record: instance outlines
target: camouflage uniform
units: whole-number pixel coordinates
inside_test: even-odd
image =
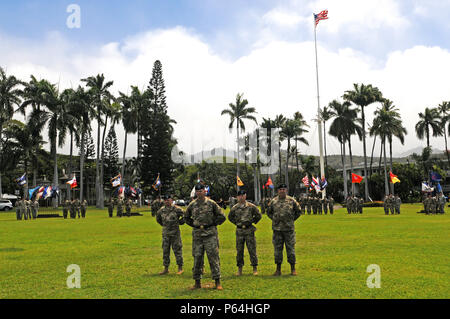
[[[193,276],[193,280],[200,280],[202,275],[204,255],[206,253],[209,261],[213,279],[218,280],[221,278],[220,271],[219,244],[217,228],[216,226],[222,224],[226,219],[226,218],[218,204],[206,197],[202,202],[198,199],[191,202],[186,210],[185,217],[186,224],[193,227],[192,236],[193,234],[192,251],[194,259]]]
[[[441,214],[444,214],[445,213],[445,209],[446,199],[443,195],[444,194],[441,194],[438,199],[439,206],[439,210],[437,211]]]
[[[258,260],[256,250],[256,243],[255,234],[256,228],[251,224],[256,224],[261,220],[262,216],[256,206],[248,202],[244,204],[238,203],[232,207],[229,213],[228,218],[230,222],[236,225],[236,246],[237,254],[236,258],[238,267],[242,267],[244,264],[244,249],[246,243],[250,257],[251,265],[254,267],[258,265]]]
[[[400,214],[400,210],[401,204],[402,203],[400,198],[397,194],[394,198],[395,202],[395,212],[396,214]]]
[[[328,206],[329,200],[325,197],[322,201],[322,205],[324,214],[328,214]]]
[[[39,206],[39,204],[37,200],[36,200],[31,203],[32,216],[34,220],[35,219],[36,219],[38,214]]]
[[[317,202],[318,199],[316,197],[312,197],[311,203],[312,205],[313,214],[317,214],[318,203]]]
[[[329,208],[330,214],[333,214],[334,212],[334,198],[332,197],[330,197],[328,202],[329,204]]]
[[[393,196],[391,195],[393,194],[389,195],[389,209],[391,214],[395,214],[395,200]]]
[[[84,200],[83,201],[81,204],[81,212],[82,218],[85,218],[87,209],[87,202],[88,201]]]
[[[76,213],[78,216],[78,218],[81,218],[80,212],[81,206],[79,199],[76,199],[75,201],[75,205],[74,203]]]
[[[182,247],[182,243],[179,225],[183,225],[185,221],[184,220],[184,213],[182,209],[175,205],[173,205],[168,207],[164,206],[156,213],[156,221],[163,227],[162,232],[163,265],[168,268],[170,264],[170,248],[172,247],[176,260],[178,266],[183,266]]]
[[[292,197],[288,196],[284,199],[280,199],[277,195],[271,202],[268,209],[267,214],[270,219],[272,219],[273,239],[275,264],[281,265],[283,260],[283,246],[286,245],[287,260],[293,266],[296,262],[295,248],[296,238],[295,227],[294,223],[299,217],[301,212],[298,203]]]
[[[318,214],[321,215],[322,215],[323,200],[321,198],[317,198],[317,204]]]
[[[115,202],[111,199],[109,202],[108,207],[108,213],[110,218],[113,217],[114,203]]]
[[[69,200],[66,200],[63,204],[63,215],[64,219],[67,219],[69,207],[70,207],[70,203]]]
[[[364,202],[362,198],[356,198],[358,206],[358,213],[361,214],[363,213],[363,204]]]
[[[437,202],[436,197],[432,197],[430,203],[431,212],[432,214],[436,214],[436,210]]]
[[[305,214],[306,204],[307,198],[305,197],[301,197],[299,202],[301,211],[302,216],[303,215]]]
[[[26,211],[28,218],[29,219],[31,220],[32,219],[32,215],[31,210],[32,203],[29,199],[27,202],[26,200]]]
[[[131,215],[132,203],[131,199],[128,199],[126,202],[126,213],[129,218]]]
[[[123,200],[120,198],[119,197],[117,204],[117,217],[122,217],[123,215]]]
[[[21,200],[19,204],[20,209],[20,213],[24,220],[27,220],[28,218],[27,212],[26,209],[26,202],[25,200]]]
[[[305,202],[307,214],[310,215],[311,213],[311,197],[307,196],[309,197],[306,197]]]
[[[385,195],[383,205],[385,214],[388,215],[389,215],[389,198],[390,197],[386,196]]]
[[[76,218],[76,211],[75,204],[76,206],[75,201],[76,200],[74,200],[70,202],[70,218],[72,219]]]
[[[352,212],[352,200],[350,196],[348,196],[346,200],[346,207],[348,214],[351,214]]]

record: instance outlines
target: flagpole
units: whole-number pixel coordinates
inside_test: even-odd
[[[318,114],[317,113],[318,118],[317,119],[318,123],[319,137],[320,162],[320,170],[321,178],[325,177],[324,167],[323,148],[322,124],[320,113],[320,102],[319,85],[318,64],[317,50],[316,29],[317,23],[314,21],[315,26],[314,27],[315,52],[316,66],[316,72],[317,92]],[[326,189],[324,189],[322,193],[322,198],[325,198],[326,194]]]

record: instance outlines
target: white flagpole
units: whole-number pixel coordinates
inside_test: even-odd
[[[317,90],[317,94],[318,112],[317,116],[319,135],[319,139],[320,161],[320,168],[321,178],[325,177],[324,167],[323,148],[322,124],[322,122],[320,114],[320,102],[319,85],[318,64],[317,51],[316,30],[317,23],[314,21],[315,26],[314,27],[315,50],[316,66],[316,70]],[[326,194],[326,189],[324,189],[322,193],[322,198],[325,198]]]

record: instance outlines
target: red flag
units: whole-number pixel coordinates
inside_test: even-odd
[[[302,180],[303,184],[307,187],[309,186],[309,179],[307,174]]]
[[[352,173],[352,183],[361,183],[361,182],[363,179],[363,177],[356,174]]]
[[[274,188],[273,182],[272,181],[270,177],[269,176],[267,183],[264,185],[267,187]]]

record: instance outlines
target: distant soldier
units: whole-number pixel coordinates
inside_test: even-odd
[[[444,193],[440,193],[439,197],[438,198],[438,204],[439,210],[438,208],[438,213],[443,214],[445,213],[445,209],[446,199],[444,195],[442,194]]]
[[[19,206],[20,202],[19,200],[16,200],[15,204],[16,210],[16,218],[17,220],[21,220],[20,205]]]
[[[117,217],[122,217],[123,215],[123,199],[121,198],[119,198],[117,202]],[[156,215],[156,212],[155,213]]]
[[[301,212],[298,204],[295,199],[287,195],[287,184],[280,184],[278,187],[278,196],[275,197],[270,204],[267,214],[272,221],[273,236],[274,254],[275,263],[277,266],[274,276],[281,276],[281,266],[283,259],[283,248],[286,246],[287,259],[291,266],[291,275],[297,275],[295,267],[296,261],[295,248],[296,240],[295,227],[294,223],[300,216]]]
[[[383,202],[383,206],[385,214],[385,215],[389,215],[389,196],[386,195],[384,198]]]
[[[193,228],[192,237],[193,235],[192,246],[192,250],[194,259],[193,276],[195,283],[193,289],[201,288],[201,281],[203,269],[204,256],[205,252],[209,261],[213,278],[215,280],[216,290],[223,290],[220,280],[221,276],[220,271],[219,242],[218,238],[217,225],[221,225],[226,219],[220,207],[213,201],[206,197],[206,190],[202,184],[198,184],[194,187],[197,198],[189,204],[185,213],[185,219],[186,223]]]
[[[76,217],[76,205],[75,200],[72,200],[70,203],[70,217],[71,219],[75,219]]]
[[[395,214],[395,200],[392,194],[389,195],[389,202],[388,200],[389,207],[388,205],[391,214]]]
[[[86,200],[82,200],[84,201],[81,204],[81,212],[82,218],[85,218],[86,217],[87,207],[88,205]]]
[[[38,215],[39,205],[38,201],[36,199],[31,203],[31,207],[33,219],[36,219]]]
[[[312,205],[311,198],[309,195],[306,199],[306,204],[307,214],[310,215],[311,213],[311,207]]]
[[[317,200],[317,206],[318,214],[321,215],[322,215],[323,202],[322,198],[318,197]]]
[[[431,209],[431,213],[434,214],[436,214],[437,202],[437,200],[435,196],[431,197],[430,205]]]
[[[395,212],[396,214],[400,214],[400,210],[402,202],[399,196],[397,195],[396,194],[394,198],[395,208]]]
[[[64,219],[67,219],[68,213],[68,211],[70,207],[70,201],[66,199],[63,204],[63,215]]]
[[[356,198],[358,205],[358,213],[361,214],[363,213],[363,209],[364,199],[363,201],[362,197],[358,197],[360,198]]]
[[[328,209],[329,201],[326,196],[323,200],[322,205],[324,214],[327,215],[328,213]]]
[[[313,196],[311,201],[312,203],[313,214],[316,215],[317,213],[318,204],[318,200],[317,197]]]
[[[346,203],[346,207],[348,214],[351,214],[352,212],[352,201],[353,203],[351,196],[347,196]]]
[[[32,204],[31,200],[27,200],[29,201],[26,201],[26,210],[29,221],[30,220],[32,219],[32,215],[31,211],[32,207],[31,208]]]
[[[78,216],[78,218],[81,218],[81,206],[80,201],[81,200],[77,199],[75,201],[75,209],[76,213]]]
[[[108,205],[108,213],[110,218],[114,217],[113,216],[114,204],[114,202],[112,198],[110,198]]]
[[[22,199],[19,204],[21,216],[22,216],[23,220],[27,220],[28,218],[26,206],[26,200],[24,199]]]
[[[304,215],[305,213],[306,206],[306,202],[307,198],[303,196],[302,195],[299,199],[300,208],[301,210],[301,214]]]
[[[126,202],[126,213],[128,217],[131,217],[132,201],[133,200],[129,199]]]
[[[177,274],[180,275],[184,272],[183,269],[182,244],[180,230],[179,226],[185,223],[183,210],[179,207],[173,204],[173,200],[171,194],[164,195],[164,206],[156,213],[156,221],[163,227],[162,234],[163,262],[164,270],[159,274],[162,275],[169,273],[170,257],[170,252],[171,246],[174,253],[178,267],[178,271]]]
[[[330,196],[328,201],[330,214],[333,214],[334,212],[334,198]]]
[[[253,275],[257,275],[258,257],[257,259],[255,234],[256,228],[252,225],[258,223],[262,217],[261,214],[256,206],[246,201],[246,190],[240,190],[237,194],[238,203],[231,208],[228,218],[236,227],[236,245],[237,255],[236,257],[238,270],[237,275],[242,276],[242,269],[244,265],[244,249],[246,244],[249,253],[251,264],[253,268]]]

